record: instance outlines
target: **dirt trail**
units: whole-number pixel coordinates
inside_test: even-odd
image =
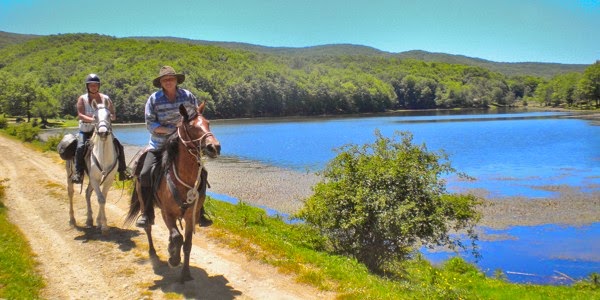
[[[68,203],[64,165],[57,155],[40,153],[27,148],[20,143],[0,136],[0,180],[9,178],[6,203],[11,221],[20,227],[28,239],[40,265],[40,271],[47,283],[47,287],[43,291],[42,297],[49,299],[154,299],[173,298],[174,294],[189,299],[324,299],[333,297],[311,287],[296,283],[291,277],[277,273],[276,269],[254,261],[246,260],[243,255],[222,247],[204,238],[205,227],[195,233],[191,261],[191,273],[195,280],[181,284],[177,282],[181,267],[169,268],[166,262],[167,254],[167,229],[159,220],[153,229],[155,244],[161,263],[152,266],[147,254],[147,240],[144,232],[134,227],[122,228],[129,200],[127,193],[113,188],[109,195],[106,207],[110,233],[103,237],[97,228],[87,229],[82,227],[85,221],[85,199],[77,189],[75,199],[75,216],[79,225],[75,227],[69,226]],[[92,198],[95,221],[97,209],[95,194]]]

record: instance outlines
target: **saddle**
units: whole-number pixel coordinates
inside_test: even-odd
[[[57,153],[58,151],[60,157],[64,160],[68,160],[72,159],[75,155],[75,153],[77,145],[77,138],[74,134],[68,133],[70,134],[65,134],[62,139],[57,146]]]
[[[132,175],[138,178],[140,177],[147,154],[151,149],[147,147],[138,151],[131,160],[128,166],[132,171]],[[153,194],[156,194],[156,190],[162,178],[163,173],[161,164],[160,163],[153,166],[151,173],[152,182],[151,187],[152,185]]]

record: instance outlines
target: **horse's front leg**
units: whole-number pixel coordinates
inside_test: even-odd
[[[76,221],[74,215],[73,201],[74,191],[74,185],[71,179],[72,174],[73,176],[74,170],[74,160],[66,160],[67,187],[67,189],[69,201],[69,215],[70,219],[69,223],[72,227],[76,225]]]
[[[107,234],[109,229],[107,222],[105,207],[107,197],[113,180],[106,180],[103,184],[100,192],[100,187],[98,187],[96,193],[98,196],[99,209],[97,218],[96,222],[98,227],[100,227],[102,234]]]
[[[93,189],[93,188],[90,182],[89,181],[86,191],[85,198],[86,196],[87,211],[86,228],[89,228],[93,227],[93,213],[91,205],[91,197]]]
[[[194,222],[192,222],[192,217],[190,216],[186,218],[185,227],[185,236],[183,248],[184,256],[184,261],[181,274],[180,282],[182,283],[193,280],[193,278],[191,275],[189,264],[190,264],[190,257],[192,245],[193,230],[193,226]]]
[[[165,222],[169,230],[169,242],[168,246],[169,256],[168,262],[171,267],[178,266],[181,262],[181,248],[183,244],[183,238],[181,234],[177,228],[175,220],[172,217],[168,222],[166,217]]]

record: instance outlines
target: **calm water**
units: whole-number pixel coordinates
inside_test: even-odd
[[[511,112],[490,114],[476,113],[426,113],[371,117],[319,118],[259,120],[214,120],[211,128],[222,144],[222,155],[251,160],[302,171],[319,171],[335,154],[333,149],[349,143],[358,144],[373,143],[375,129],[379,129],[385,136],[391,136],[394,131],[410,131],[413,135],[415,144],[425,143],[429,150],[445,150],[454,168],[478,179],[472,183],[462,183],[449,178],[448,187],[452,192],[467,188],[480,188],[489,191],[489,197],[523,196],[530,197],[552,197],[554,193],[538,188],[547,185],[566,185],[578,187],[587,192],[600,190],[600,127],[576,118],[564,118],[565,113],[547,112]],[[488,234],[505,236],[505,239],[479,242],[483,258],[478,264],[489,276],[497,269],[519,273],[529,273],[533,275],[507,274],[511,281],[561,284],[566,282],[557,280],[558,271],[575,278],[585,277],[592,272],[600,272],[600,222],[589,226],[578,228],[549,225],[541,226],[515,227],[500,231],[482,228]],[[148,135],[144,127],[116,128],[116,135],[125,143],[133,145],[147,145]],[[452,254],[446,253],[427,253],[432,261],[440,261]]]

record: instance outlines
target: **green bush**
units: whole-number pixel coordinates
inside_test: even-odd
[[[471,241],[472,252],[477,255],[476,234],[473,229],[480,216],[475,207],[482,202],[473,195],[448,194],[441,175],[455,173],[442,150],[438,153],[428,152],[425,146],[412,145],[412,135],[407,132],[396,132],[393,139],[383,137],[377,129],[375,143],[361,146],[347,145],[337,150],[338,154],[326,167],[322,174],[324,179],[315,185],[313,195],[307,199],[304,206],[296,215],[319,230],[328,238],[334,251],[354,257],[374,272],[385,272],[384,265],[407,258],[419,245],[436,246],[443,245],[453,249],[467,249],[460,239],[465,237],[451,233],[463,230]]]
[[[40,130],[40,128],[32,125],[31,123],[24,122],[14,125],[8,126],[6,130],[7,133],[18,138],[19,139],[26,142],[31,142],[38,139]]]
[[[65,134],[64,133],[58,133],[54,135],[48,137],[46,141],[43,145],[44,152],[45,151],[57,151],[57,147],[60,142]]]
[[[7,127],[8,123],[7,119],[3,116],[0,116],[0,129],[3,129]]]

